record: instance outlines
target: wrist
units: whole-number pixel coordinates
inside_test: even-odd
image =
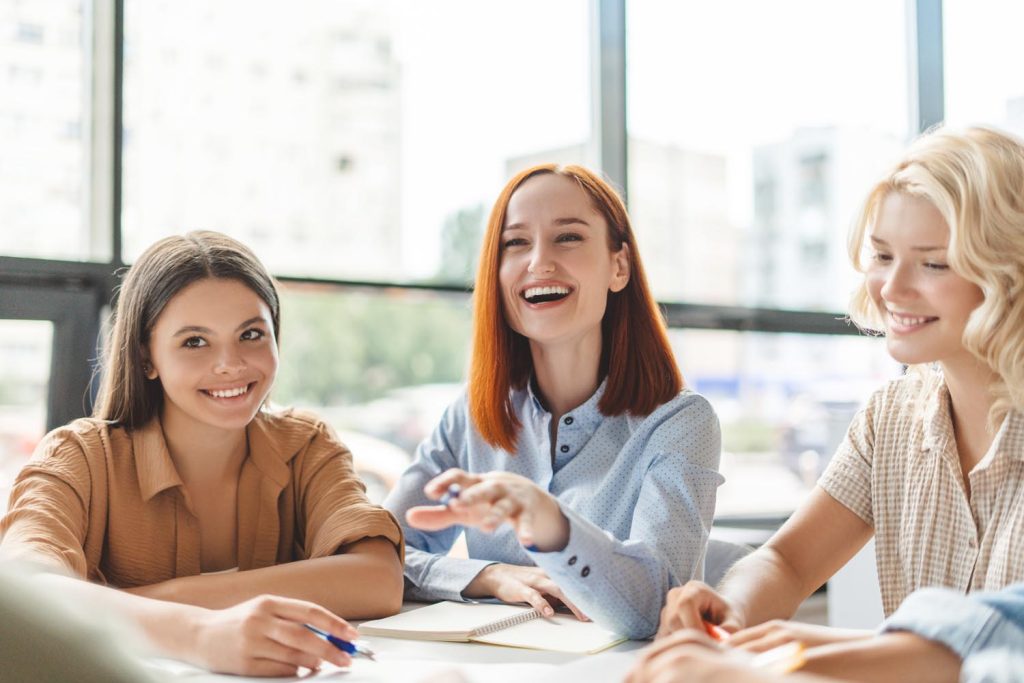
[[[557,500],[547,492],[543,494],[547,509],[544,514],[536,516],[534,520],[533,537],[533,547],[540,552],[558,552],[564,550],[568,544],[570,536],[570,522],[562,510]]]
[[[484,567],[460,593],[465,598],[485,598],[494,597],[494,590],[492,582],[493,575],[500,565],[495,563]]]

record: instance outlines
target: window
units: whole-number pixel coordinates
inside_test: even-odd
[[[6,510],[10,488],[17,473],[28,460],[38,442],[45,432],[47,399],[52,339],[52,323],[42,321],[0,320],[0,513]]]
[[[883,340],[852,336],[747,333],[688,330],[672,330],[671,341],[688,386],[704,395],[715,407],[723,432],[722,473],[727,482],[718,490],[717,518],[783,517],[792,512],[815,483],[845,435],[852,418],[876,388],[901,373],[901,367],[887,355]]]
[[[1019,3],[984,0],[980,1],[946,0],[943,4],[943,21],[946,121],[955,125],[982,124],[997,125],[1024,136],[1024,81],[1019,66],[1024,57],[1024,49],[1019,38],[1019,28],[1024,20],[1024,7]]]
[[[510,170],[535,159],[585,160],[590,137],[588,3],[584,0],[554,3],[532,0],[502,7],[468,0],[314,2],[297,11],[290,3],[221,2],[185,4],[171,0],[126,2],[124,230],[127,262],[164,234],[200,228],[219,229],[245,241],[279,274],[373,281],[446,281],[465,284],[485,214]],[[245,14],[244,30],[239,30],[238,16]]]
[[[89,57],[83,23],[83,2],[79,0],[56,0],[40,3],[0,0],[0,121],[0,140],[3,150],[0,161],[0,253],[7,255],[69,259],[85,259],[109,255],[108,241],[93,237],[88,219],[89,199]]]
[[[847,264],[843,237],[864,192],[908,137],[904,4],[879,0],[851,3],[821,3],[809,0],[697,2],[662,3],[651,0],[631,0],[627,5],[628,55],[629,183],[632,214],[657,297],[670,301],[842,311],[854,277]],[[812,232],[817,246],[804,248]]]
[[[676,328],[671,332],[686,378],[714,402],[724,426],[726,484],[720,495],[722,515],[740,516],[792,510],[859,401],[893,371],[878,340],[808,334],[833,330],[857,277],[846,264],[845,232],[868,185],[917,130],[908,123],[909,80],[918,73],[902,2],[819,3],[814,0],[626,1],[626,23],[596,0],[525,0],[512,6],[463,0],[311,0],[299,10],[287,2],[135,0],[113,3],[0,1],[0,318],[33,318],[53,323],[6,322],[2,331],[43,329],[51,373],[17,386],[53,387],[14,405],[47,413],[17,422],[34,435],[83,414],[100,310],[117,285],[113,272],[163,235],[204,227],[224,231],[247,242],[286,283],[282,369],[273,398],[321,412],[357,453],[372,454],[380,469],[359,463],[376,499],[451,398],[464,375],[470,314],[467,293],[488,209],[508,175],[536,161],[598,163],[595,140],[612,147],[611,161],[628,147],[628,169],[603,169],[628,183],[630,209],[649,276]],[[945,2],[947,119],[1014,125],[1024,92],[1016,72],[1018,11],[1004,2]],[[590,88],[596,47],[615,51],[625,36],[625,88]],[[122,83],[111,82],[112,37],[124,34]],[[122,168],[106,159],[120,141]],[[921,89],[933,97],[942,84],[932,78]],[[767,333],[697,330],[712,325]],[[112,135],[122,103],[123,137]],[[624,107],[628,128],[608,112]],[[917,0],[916,7],[935,13],[934,3]],[[922,44],[939,48],[937,31]]]
[[[432,432],[447,405],[454,400],[461,389],[468,357],[470,330],[469,296],[407,291],[341,293],[324,289],[289,285],[282,296],[281,367],[272,397],[278,403],[308,407],[334,427],[353,454],[356,466],[374,499],[380,502],[410,461],[417,445]]]

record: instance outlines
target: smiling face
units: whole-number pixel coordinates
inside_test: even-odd
[[[534,343],[545,344],[579,340],[601,334],[601,322],[606,309],[608,293],[621,291],[630,280],[626,246],[615,253],[609,249],[608,226],[602,214],[595,209],[589,196],[574,180],[554,173],[544,173],[532,177],[523,182],[509,200],[501,240],[499,280],[506,319],[511,328]]]
[[[176,424],[193,424],[229,430],[243,429],[253,419],[272,387],[278,367],[278,351],[274,337],[271,313],[266,303],[255,292],[236,280],[207,278],[190,284],[175,295],[160,314],[151,332],[148,351],[151,368],[147,378],[160,380],[164,394],[163,411]]]
[[[974,360],[963,345],[962,338],[969,315],[984,300],[981,289],[952,270],[948,265],[947,252],[950,234],[947,224],[936,208],[925,199],[894,192],[882,199],[877,220],[869,237],[873,251],[872,261],[866,272],[867,291],[885,322],[888,350],[895,360],[908,364],[939,362],[945,364]]]

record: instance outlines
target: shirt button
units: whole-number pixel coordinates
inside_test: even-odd
[[[573,555],[575,556],[570,557],[568,561],[568,565],[571,566],[577,563],[577,556]]]
[[[560,449],[562,453],[568,453],[570,449],[571,448],[567,445],[561,445]]]
[[[565,425],[569,425],[573,424],[574,420],[575,419],[571,416],[566,416],[563,421]]]
[[[585,578],[586,577],[590,574],[590,567],[585,565],[581,571],[581,576]]]

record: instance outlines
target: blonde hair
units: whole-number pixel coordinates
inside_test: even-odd
[[[981,288],[984,299],[969,317],[962,339],[965,348],[999,376],[991,388],[996,401],[989,416],[990,427],[997,425],[1010,410],[1024,408],[1024,252],[1024,143],[1015,137],[991,128],[971,127],[959,131],[941,128],[930,131],[917,138],[897,165],[871,190],[851,231],[848,243],[849,254],[855,269],[864,274],[863,245],[877,217],[882,200],[892,191],[929,201],[940,213],[949,227],[948,263],[954,272]],[[851,298],[850,317],[859,327],[879,331],[885,327],[863,283]]]

